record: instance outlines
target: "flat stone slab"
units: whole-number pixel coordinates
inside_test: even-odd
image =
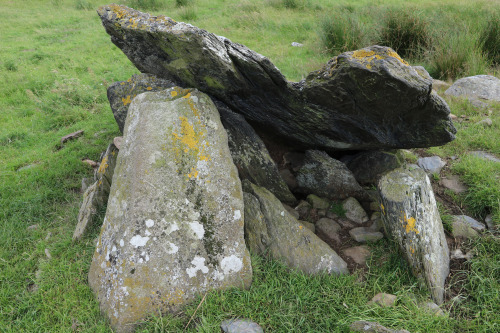
[[[369,228],[362,227],[359,227],[352,229],[348,232],[354,240],[361,243],[372,242],[374,242],[383,238],[384,237],[382,233],[377,231],[374,231]]]
[[[353,259],[357,264],[364,265],[366,264],[366,259],[372,254],[367,246],[355,246],[357,247],[353,247],[342,250],[343,254]]]
[[[482,151],[472,151],[468,153],[471,155],[479,158],[495,162],[500,163],[500,158],[499,158],[492,154]]]
[[[460,181],[460,177],[457,175],[451,175],[441,179],[441,184],[446,188],[458,194],[463,193],[467,191],[467,187]]]

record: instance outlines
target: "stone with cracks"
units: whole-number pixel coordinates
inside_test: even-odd
[[[98,8],[98,13],[107,32],[111,37],[112,42],[120,48],[140,71],[176,82],[180,85],[197,88],[219,99],[259,127],[305,148],[314,148],[328,151],[339,150],[405,148],[434,146],[444,144],[454,139],[455,129],[449,116],[450,112],[446,103],[432,91],[432,80],[409,65],[390,48],[375,46],[344,53],[331,59],[322,69],[310,73],[307,78],[299,82],[288,82],[276,67],[265,57],[241,45],[188,24],[176,21],[164,16],[153,16],[122,6],[114,4]]]
[[[164,91],[144,93],[135,97],[130,106],[125,125],[124,138],[115,170],[106,215],[89,273],[89,284],[97,295],[102,311],[107,314],[114,330],[125,332],[132,331],[136,323],[149,315],[179,310],[183,305],[209,290],[250,286],[252,275],[249,253],[245,246],[243,224],[244,219],[243,196],[240,182],[228,148],[227,137],[216,108],[208,96],[196,90],[175,87]]]
[[[474,76],[462,78],[458,80],[449,88],[445,92],[446,95],[462,97],[466,97],[475,100],[483,100],[500,101],[500,79],[490,75],[477,75]]]
[[[268,255],[273,259],[283,261],[288,267],[299,270],[307,274],[329,273],[344,274],[348,273],[347,265],[340,256],[309,229],[303,225],[287,212],[276,197],[266,189],[244,180],[243,184],[245,205],[245,232],[247,243],[251,252],[262,255]]]
[[[425,172],[419,168],[412,169],[404,168],[399,168],[381,177],[378,186],[381,201],[382,218],[386,229],[392,236],[398,244],[410,265],[414,274],[423,279],[430,290],[433,300],[438,304],[443,303],[444,286],[445,280],[449,272],[449,252],[441,220],[430,181]]]

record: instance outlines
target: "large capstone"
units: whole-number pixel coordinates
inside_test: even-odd
[[[429,179],[423,170],[419,168],[398,168],[383,176],[378,183],[378,190],[380,195],[382,216],[385,227],[399,245],[415,275],[423,279],[430,290],[433,300],[438,304],[443,303],[444,286],[445,280],[449,272],[449,252],[444,233],[443,227]]]
[[[98,13],[106,30],[114,44],[118,46],[141,72],[153,74],[187,87],[195,87],[219,99],[259,127],[305,148],[313,148],[327,151],[342,150],[425,147],[445,144],[454,139],[455,129],[449,116],[450,111],[446,103],[432,91],[432,80],[429,75],[410,66],[391,49],[386,47],[374,46],[342,54],[333,58],[320,70],[311,73],[301,82],[288,82],[278,69],[265,57],[241,45],[188,24],[176,21],[164,16],[153,16],[122,6],[113,4],[98,8]]]
[[[234,287],[249,287],[252,275],[249,254],[245,246],[243,226],[244,212],[241,184],[229,152],[226,133],[220,121],[218,111],[208,96],[196,90],[175,87],[164,91],[140,94],[131,102],[125,125],[124,136],[115,171],[106,215],[89,273],[89,283],[99,299],[101,309],[109,316],[112,327],[118,331],[132,331],[135,323],[148,315],[160,312],[177,311],[183,305],[206,291]]]
[[[287,211],[276,197],[266,189],[244,181],[245,219],[245,232],[247,243],[253,254],[267,255],[273,259],[283,261],[288,267],[299,270],[307,274],[331,273],[340,274],[348,274],[347,263],[332,249],[309,229],[298,221]]]

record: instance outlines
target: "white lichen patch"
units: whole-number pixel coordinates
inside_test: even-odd
[[[149,219],[145,221],[146,227],[149,228],[153,227],[155,223],[154,220],[150,219]]]
[[[225,275],[229,274],[233,272],[235,273],[239,272],[242,268],[243,267],[243,263],[241,259],[234,255],[231,255],[231,256],[223,258],[221,261],[221,267]]]
[[[169,225],[167,229],[165,231],[167,235],[169,235],[173,232],[179,230],[179,227],[176,222],[173,222],[173,223]],[[164,221],[163,219],[162,221]]]
[[[145,233],[146,236],[150,236],[151,234],[152,233],[148,230],[146,230]]]
[[[194,267],[188,268],[187,267],[186,272],[190,278],[195,277],[198,270],[205,274],[208,273],[208,268],[204,263],[206,259],[202,257],[196,256],[195,256],[191,263]]]
[[[285,215],[284,211],[281,211],[280,215],[282,216],[286,216]]]
[[[174,254],[178,252],[179,247],[174,244],[170,242],[167,242],[169,247],[169,249],[165,251],[169,254]]]
[[[204,226],[197,221],[192,221],[194,222],[190,222],[189,225],[191,229],[194,233],[197,239],[202,239],[205,233]]]
[[[235,210],[233,216],[233,220],[235,221],[241,219],[241,211],[239,210]]]
[[[119,243],[121,248],[122,247],[124,246],[124,241],[122,238]]]
[[[130,244],[134,246],[135,248],[145,246],[148,241],[151,238],[147,237],[143,237],[139,235],[135,235],[137,236],[132,237],[130,241]]]

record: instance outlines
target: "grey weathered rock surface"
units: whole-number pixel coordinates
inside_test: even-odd
[[[396,153],[388,151],[383,151],[375,150],[373,151],[367,151],[361,152],[353,156],[347,161],[345,163],[347,167],[353,174],[357,181],[361,184],[376,184],[378,180],[384,173],[399,167],[402,165],[403,159]]]
[[[349,233],[354,240],[361,243],[372,242],[374,242],[383,238],[383,234],[382,233],[378,231],[374,231],[370,228],[361,227],[357,227],[350,230]]]
[[[467,187],[460,181],[460,177],[457,175],[450,175],[445,177],[440,180],[443,186],[448,189],[458,194],[463,193],[467,191]]]
[[[244,180],[243,184],[245,205],[245,233],[248,246],[253,253],[269,256],[274,259],[282,261],[289,267],[300,270],[307,274],[315,274],[323,272],[341,274],[348,274],[347,264],[325,243],[307,228],[303,226],[285,210],[277,198],[265,189]]]
[[[354,331],[354,332],[373,333],[410,333],[409,331],[405,330],[397,330],[389,329],[379,324],[380,323],[365,321],[355,321],[350,325],[350,329]]]
[[[114,144],[110,144],[104,154],[99,167],[95,174],[95,182],[86,189],[83,196],[83,202],[79,210],[78,221],[72,239],[77,240],[81,239],[85,234],[92,224],[94,218],[98,212],[99,209],[107,203],[110,191],[113,176],[118,154],[118,150]]]
[[[440,170],[447,164],[438,156],[430,156],[432,157],[427,157],[419,158],[417,162],[418,166],[424,170],[428,173],[432,174],[435,173],[439,174]]]
[[[378,187],[382,206],[382,216],[386,229],[399,245],[411,267],[414,275],[422,277],[430,290],[433,300],[438,304],[443,303],[444,286],[445,280],[449,272],[449,252],[444,233],[443,227],[429,179],[421,168],[411,169],[399,168],[383,176],[379,182]]]
[[[340,239],[338,233],[341,229],[341,227],[338,223],[331,219],[327,218],[320,218],[315,224],[315,229],[318,233],[322,233],[323,234],[328,238],[337,242],[340,242]]]
[[[343,163],[330,157],[327,153],[315,150],[306,151],[304,163],[297,172],[296,177],[298,185],[297,192],[301,193],[312,194],[333,200],[340,199],[344,199],[351,196],[361,198],[367,196],[352,174]]]
[[[495,225],[493,221],[493,216],[494,215],[490,214],[485,217],[485,224],[487,225],[488,229],[492,230],[493,229],[495,228]]]
[[[375,46],[342,54],[333,58],[320,70],[310,73],[307,78],[297,83],[289,82],[267,58],[241,45],[185,23],[175,21],[164,16],[155,17],[126,7],[112,4],[98,8],[98,13],[107,32],[111,37],[112,42],[120,48],[140,71],[176,82],[180,85],[197,88],[221,100],[233,109],[264,129],[303,146],[324,150],[371,149],[422,147],[444,144],[454,139],[455,129],[449,117],[449,109],[445,102],[431,90],[432,80],[420,74],[403,60],[391,48]]]
[[[358,264],[363,265],[366,263],[366,259],[371,255],[371,253],[368,247],[363,245],[361,246],[357,246],[349,248],[342,250],[343,254],[346,256],[350,257]]]
[[[359,224],[366,222],[369,220],[368,216],[366,212],[361,205],[355,198],[351,197],[348,198],[342,202],[342,206],[345,211],[345,216],[350,220]]]
[[[264,143],[251,126],[246,121],[243,116],[235,113],[222,103],[215,102],[221,116],[221,120],[228,135],[229,148],[234,162],[238,170],[240,179],[242,180],[247,179],[256,185],[264,187],[274,194],[280,201],[290,204],[294,204],[297,200],[291,192],[283,179],[282,179],[277,166],[271,157]]]
[[[227,145],[227,137],[219,118],[217,110],[208,96],[196,90],[175,87],[164,91],[140,94],[131,102],[124,130],[124,138],[115,170],[107,211],[89,273],[89,284],[97,295],[102,310],[109,317],[112,327],[118,331],[132,331],[136,322],[153,313],[175,311],[201,293],[215,289],[250,286],[252,275],[249,254],[244,241],[244,215],[241,185]]]
[[[473,99],[481,99],[495,101],[500,101],[500,79],[489,75],[477,75],[475,76],[467,77],[457,80],[450,88],[445,91],[446,95],[466,97]]]
[[[486,226],[482,223],[468,216],[464,215],[453,216],[452,227],[452,234],[454,237],[469,238],[478,237],[478,231],[482,231],[486,229]]]
[[[324,198],[319,197],[313,194],[309,194],[306,199],[309,204],[311,204],[312,207],[318,209],[327,209],[329,208],[331,204],[330,201]]]
[[[233,319],[229,320],[226,320],[221,323],[221,328],[224,333],[264,333],[263,329],[256,323],[249,320],[241,319]]]
[[[175,86],[176,84],[169,80],[162,79],[150,74],[136,74],[126,81],[122,81],[116,82],[109,86],[107,90],[107,96],[115,119],[118,125],[120,132],[123,133],[124,126],[129,106],[134,97],[142,93],[150,91],[152,92],[164,90]]]

